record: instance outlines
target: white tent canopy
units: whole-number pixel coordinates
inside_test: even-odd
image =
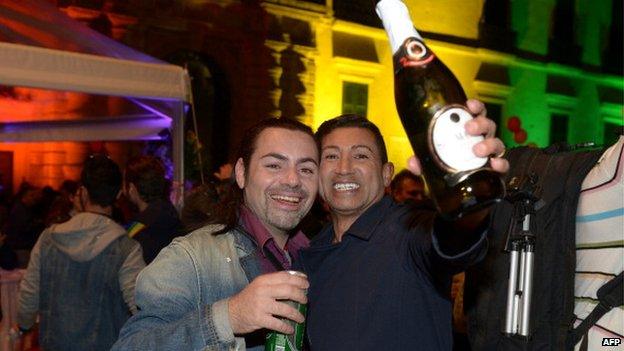
[[[72,19],[47,2],[39,0],[5,0],[0,3],[0,87],[11,87],[0,91],[0,116],[0,142],[145,140],[161,138],[163,129],[171,128],[173,144],[174,180],[181,184],[183,177],[183,125],[184,103],[190,101],[190,82],[187,74],[183,68],[165,63],[127,47],[103,35]]]
[[[105,95],[157,98],[186,101],[189,93],[187,76],[183,68],[170,64],[150,63],[112,58],[8,43],[0,43],[1,81],[3,85],[25,86],[38,88],[64,90]]]

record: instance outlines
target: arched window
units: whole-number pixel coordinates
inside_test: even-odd
[[[210,175],[218,169],[220,165],[228,162],[228,149],[231,123],[230,118],[230,95],[223,72],[214,61],[200,53],[188,51],[180,51],[167,56],[168,61],[186,68],[191,78],[195,116],[193,121],[191,110],[187,115],[185,125],[187,139],[185,145],[185,168],[186,178],[197,183],[201,180],[200,175],[200,168],[204,170],[205,181],[209,181]],[[194,136],[199,143],[195,143]]]

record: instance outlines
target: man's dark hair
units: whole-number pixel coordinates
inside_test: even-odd
[[[317,131],[315,137],[319,150],[321,150],[323,138],[325,137],[333,131],[339,128],[347,128],[352,127],[366,129],[370,131],[374,136],[377,147],[380,153],[382,164],[388,163],[387,151],[383,137],[378,127],[373,123],[364,117],[354,114],[345,114],[323,122]]]
[[[251,157],[255,151],[258,137],[263,131],[269,128],[276,128],[285,129],[293,131],[299,131],[309,135],[314,139],[314,133],[310,127],[296,120],[285,118],[267,118],[254,125],[245,131],[238,150],[237,159],[242,158],[246,170],[248,169]]]
[[[236,160],[242,158],[246,173],[249,170],[250,162],[252,156],[256,149],[258,139],[261,133],[267,129],[272,128],[276,128],[302,132],[314,139],[314,133],[310,127],[296,120],[285,118],[267,118],[250,127],[245,132],[240,142]],[[236,226],[238,222],[238,211],[243,201],[243,191],[237,186],[236,182],[232,179],[228,192],[222,196],[218,205],[215,210],[215,216],[207,223],[222,224],[226,226],[216,234],[224,233],[230,230]],[[280,143],[279,139],[272,142]]]
[[[148,203],[158,199],[163,199],[167,198],[169,190],[169,183],[166,177],[166,170],[161,160],[156,157],[144,155],[132,158],[127,162],[124,175],[124,179],[127,185],[134,184],[142,200]]]
[[[88,192],[90,202],[105,207],[112,206],[115,201],[122,184],[122,175],[120,169],[117,164],[105,155],[98,154],[90,156],[85,160],[81,174],[81,184],[85,187]]]
[[[417,183],[422,184],[424,184],[423,179],[406,169],[404,169],[395,175],[390,184],[391,191],[393,192],[397,190],[401,185],[404,179],[408,178],[411,179]]]
[[[79,183],[73,180],[64,180],[61,185],[59,191],[64,192],[69,195],[75,195],[79,187]]]

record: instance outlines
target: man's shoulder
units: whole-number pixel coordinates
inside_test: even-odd
[[[195,230],[186,235],[175,238],[171,243],[175,245],[181,245],[186,247],[199,248],[208,245],[218,244],[223,242],[232,240],[233,231],[231,230],[220,234],[219,231],[223,230],[225,226],[221,224],[210,224]]]
[[[397,234],[406,232],[415,233],[429,232],[427,231],[432,228],[436,213],[435,210],[426,204],[418,204],[411,202],[406,202],[404,203],[394,203],[388,207],[386,211],[380,220],[380,228],[385,228],[386,232],[392,232]]]

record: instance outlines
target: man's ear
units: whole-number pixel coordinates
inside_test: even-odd
[[[382,167],[382,174],[384,183],[384,187],[388,187],[389,186],[391,181],[394,174],[394,166],[392,162],[386,162]]]
[[[244,163],[242,158],[239,158],[236,163],[235,168],[235,176],[236,182],[240,189],[243,189],[245,185],[245,168]]]

